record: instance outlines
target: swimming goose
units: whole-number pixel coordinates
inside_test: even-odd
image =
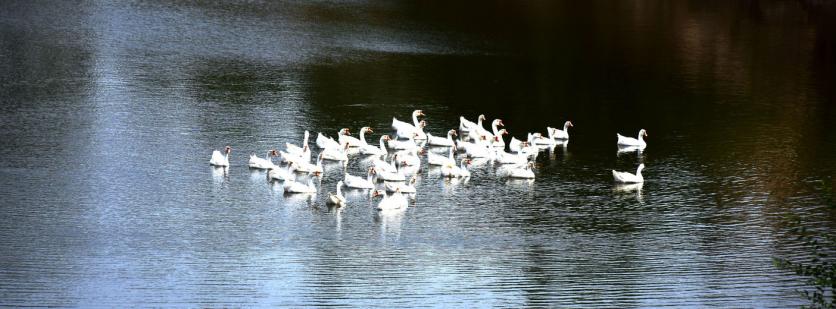
[[[294,171],[294,163],[289,163],[286,168],[282,168],[278,167],[271,169],[268,173],[268,180],[277,180],[282,181],[291,180],[295,178]]]
[[[302,146],[298,146],[294,144],[290,143],[286,143],[286,152],[292,154],[300,155],[301,156],[308,155],[308,160],[310,159],[309,155],[310,155],[308,144],[309,136],[310,134],[308,130],[304,130],[304,137],[303,141]],[[307,151],[307,154],[304,153]]]
[[[416,193],[415,182],[416,184],[417,178],[413,175],[407,183],[403,182],[385,182],[384,185],[386,192],[393,193],[391,192],[412,193]]]
[[[344,128],[337,132],[339,142],[336,141],[332,138],[324,136],[322,133],[318,133],[316,140],[316,144],[320,149],[333,148],[337,148],[344,144],[342,141],[343,136],[351,135],[348,128]]]
[[[497,163],[502,164],[526,164],[528,161],[528,155],[522,152],[518,152],[514,154],[506,152],[500,149],[495,149],[495,159]]]
[[[350,145],[346,143],[344,146],[335,148],[327,148],[323,150],[320,154],[324,160],[337,161],[348,161],[347,151]]]
[[[365,139],[365,133],[373,133],[373,130],[369,127],[361,127],[359,134],[360,138],[358,139],[348,135],[340,135],[340,143],[343,144],[348,143],[350,147],[362,147],[368,145],[367,141]]]
[[[534,179],[535,175],[532,169],[534,165],[533,161],[528,163],[509,166],[506,175],[511,178],[526,179]]]
[[[388,153],[385,146],[385,142],[390,140],[390,137],[387,135],[382,135],[379,141],[379,148],[368,144],[360,147],[360,153],[365,155],[386,156]]]
[[[366,179],[346,173],[343,180],[345,185],[350,188],[363,189],[374,189],[375,185],[374,186],[373,178],[375,174],[375,170],[373,167],[368,169],[368,174]]]
[[[290,179],[287,180],[284,185],[284,191],[288,193],[315,193],[318,191],[314,185],[313,180],[309,177],[307,184],[306,184]]]
[[[566,121],[564,124],[563,130],[562,130],[555,128],[546,128],[551,132],[551,136],[552,136],[556,139],[564,140],[568,140],[569,138],[568,129],[569,127],[573,127],[573,125],[571,121]]]
[[[410,136],[408,136],[406,141],[402,141],[393,139],[388,140],[388,148],[396,150],[410,150],[419,148],[415,142],[415,138],[417,138],[419,134],[415,133]]]
[[[418,116],[424,116],[423,110],[415,110],[412,114],[413,125],[405,122],[400,121],[393,117],[392,126],[396,131],[397,136],[404,138],[418,134],[417,139],[426,139],[426,135],[423,131],[419,121],[418,120]]]
[[[634,174],[627,172],[618,172],[612,169],[613,176],[616,182],[623,183],[643,183],[644,180],[641,172],[645,166],[644,164],[640,164],[637,169],[636,174]]]
[[[328,193],[329,197],[329,199],[325,202],[330,205],[335,205],[339,207],[342,207],[346,205],[346,200],[344,196],[342,195],[341,188],[343,185],[343,181],[338,181],[337,185],[336,186],[336,194],[334,194],[330,192]]]
[[[211,166],[212,165],[215,166],[228,167],[229,165],[229,155],[231,151],[231,147],[227,145],[224,149],[224,154],[222,155],[220,151],[216,150],[213,151],[212,156],[209,162]]]
[[[398,191],[390,195],[386,195],[383,190],[378,190],[373,192],[373,197],[383,196],[383,199],[379,203],[377,207],[377,211],[386,211],[406,209],[408,206],[408,201],[406,197]]]
[[[634,138],[623,136],[617,133],[617,145],[620,147],[634,147],[639,149],[643,149],[646,147],[646,143],[643,138],[648,136],[645,129],[641,129],[638,134],[638,139]]]
[[[278,156],[277,150],[270,150],[265,158],[261,158],[252,153],[248,163],[248,167],[255,169],[270,169],[275,168],[275,164],[271,161],[273,156]]]
[[[453,136],[457,136],[456,129],[450,129],[447,134],[447,138],[433,136],[427,132],[428,140],[428,145],[432,146],[436,146],[451,147],[455,145],[454,141]]]
[[[472,122],[466,119],[462,116],[460,118],[460,122],[459,131],[463,133],[470,133],[473,129],[482,127],[482,121],[487,119],[486,118],[483,114],[480,114],[477,119],[477,123]]]
[[[462,159],[460,166],[450,165],[446,165],[442,166],[441,173],[444,176],[450,178],[463,178],[470,177],[471,173],[467,170],[466,166],[472,161],[469,159]]]
[[[456,149],[455,145],[449,149],[449,156],[445,157],[428,151],[427,153],[428,165],[437,165],[441,166],[448,165],[455,165],[454,153]]]

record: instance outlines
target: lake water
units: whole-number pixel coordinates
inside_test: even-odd
[[[211,3],[138,1],[121,3],[12,0],[0,3],[0,218],[0,306],[207,306],[508,307],[795,307],[806,302],[798,295],[802,280],[772,265],[772,257],[801,254],[786,232],[792,217],[825,231],[836,230],[836,211],[826,203],[836,169],[834,6],[813,1],[559,1],[446,3],[418,1],[413,3],[304,1]],[[247,169],[248,155],[301,142],[303,130],[333,135],[341,128],[373,127],[372,141],[391,131],[391,117],[407,120],[414,109],[425,110],[429,132],[439,135],[458,125],[458,116],[500,118],[515,137],[573,121],[569,146],[538,155],[534,182],[509,181],[497,176],[495,164],[476,165],[470,181],[446,181],[426,165],[419,174],[417,198],[405,212],[378,214],[373,201],[363,192],[347,192],[349,205],[339,210],[325,206],[326,195],[342,177],[339,165],[328,164],[315,199],[284,195],[281,184],[267,182],[265,173]],[[634,171],[639,162],[646,164],[643,190],[623,192],[614,186],[610,170]],[[648,148],[640,154],[616,152],[615,133],[633,136],[642,128],[648,129]],[[211,151],[232,145],[231,167],[225,176],[207,165]],[[347,171],[360,176],[368,163],[353,156]]]

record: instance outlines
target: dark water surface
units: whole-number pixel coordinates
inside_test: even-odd
[[[110,306],[143,305],[230,306],[393,306],[726,307],[792,307],[804,303],[797,293],[801,280],[772,266],[772,257],[795,251],[785,235],[789,216],[798,216],[826,231],[836,228],[836,213],[824,203],[836,168],[833,5],[801,1],[653,1],[479,2],[466,4],[363,2],[135,2],[1,1],[0,10],[0,186],[0,305]],[[509,182],[496,176],[494,165],[475,166],[468,182],[444,182],[434,168],[421,171],[416,202],[403,213],[377,215],[371,200],[362,193],[349,194],[349,206],[335,211],[323,205],[327,194],[342,176],[338,165],[329,165],[315,200],[283,195],[281,184],[268,184],[264,174],[246,168],[248,154],[299,142],[305,129],[332,135],[340,128],[374,127],[373,141],[388,131],[392,116],[407,120],[412,109],[424,109],[431,133],[440,135],[458,124],[458,116],[502,118],[514,137],[574,121],[570,145],[538,156],[535,182]],[[640,161],[647,165],[642,192],[622,192],[615,189],[609,169],[633,170]],[[615,132],[633,136],[641,127],[649,130],[648,149],[641,154],[616,155]],[[212,150],[233,146],[229,175],[217,174],[207,163]],[[361,174],[366,164],[358,156],[347,166],[350,173]]]

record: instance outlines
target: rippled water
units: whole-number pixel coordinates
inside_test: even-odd
[[[798,216],[832,231],[836,215],[824,202],[836,166],[833,100],[833,7],[803,1],[720,3],[654,1],[483,3],[478,4],[330,2],[247,2],[219,4],[135,2],[126,4],[5,1],[0,6],[0,156],[0,305],[110,306],[325,306],[392,307],[396,306],[723,307],[791,307],[804,303],[797,293],[801,280],[772,266],[772,258],[795,250],[784,234],[789,216]],[[328,164],[315,199],[284,195],[280,184],[269,184],[264,173],[247,169],[247,156],[300,141],[304,129],[333,135],[341,128],[374,127],[373,141],[388,131],[392,116],[407,120],[412,109],[424,109],[431,132],[439,135],[458,125],[458,116],[502,118],[513,137],[574,121],[570,145],[539,154],[534,182],[503,180],[491,164],[474,166],[470,181],[444,181],[435,168],[421,170],[416,201],[403,213],[378,214],[371,199],[363,192],[348,192],[349,207],[331,210],[323,202],[341,176],[339,165]],[[613,185],[610,170],[633,170],[639,162],[647,165],[643,190],[626,192]],[[648,149],[642,153],[616,154],[615,132],[633,136],[641,127],[649,130]],[[212,150],[232,145],[231,166],[226,176],[206,164]],[[367,162],[354,156],[346,170],[362,175]]]

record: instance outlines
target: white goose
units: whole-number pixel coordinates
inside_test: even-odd
[[[492,131],[489,131],[482,127],[481,125],[471,128],[470,137],[477,141],[479,137],[485,138],[484,139],[489,141],[493,141],[495,134],[498,130],[497,126],[502,126],[502,119],[496,119],[491,122],[491,127]]]
[[[396,168],[393,170],[389,168],[381,168],[375,167],[377,174],[377,178],[380,180],[386,181],[401,182],[406,180],[404,175],[400,169],[398,169],[398,165],[396,161],[392,164],[389,164]]]
[[[462,116],[460,118],[460,123],[459,130],[463,133],[469,133],[475,128],[481,128],[482,126],[482,121],[487,119],[486,118],[482,113],[481,115],[479,115],[477,119],[477,123],[472,122],[466,119]]]
[[[373,181],[373,177],[375,174],[375,168],[368,168],[368,174],[366,179],[346,173],[343,180],[345,185],[350,188],[363,189],[374,189],[375,186]]]
[[[419,151],[424,151],[419,148],[415,148],[411,150],[405,150],[397,152],[394,157],[396,161],[401,163],[402,165],[412,167],[420,167],[421,163],[420,157],[418,155]]]
[[[447,138],[433,136],[429,133],[427,133],[428,139],[428,145],[433,146],[453,147],[455,144],[453,136],[457,136],[456,129],[450,129],[447,134]]]
[[[418,135],[417,132],[411,136],[408,136],[406,141],[402,141],[393,139],[388,140],[388,148],[396,150],[410,150],[419,148],[415,141]]]
[[[492,159],[494,153],[490,143],[487,141],[485,136],[483,136],[474,143],[468,144],[462,144],[466,146],[464,148],[467,155],[472,158],[485,158]]]
[[[463,178],[470,177],[471,173],[467,170],[466,165],[472,161],[469,159],[462,159],[460,166],[450,165],[446,165],[442,166],[441,173],[444,176],[450,178]]]
[[[384,191],[378,190],[373,193],[373,197],[382,196],[384,197],[379,203],[376,210],[382,211],[386,211],[406,209],[408,206],[408,202],[407,197],[400,193],[401,192],[396,192],[390,195],[386,195]]]
[[[569,138],[568,129],[569,127],[573,127],[573,125],[571,121],[566,121],[564,124],[563,130],[562,130],[555,128],[548,127],[547,130],[549,130],[550,134],[556,139],[563,140],[568,140]]]
[[[536,133],[530,134],[530,138],[533,142],[534,145],[547,146],[554,146],[560,144],[566,141],[559,141],[557,136],[555,136],[556,129],[551,127],[547,127],[547,131],[548,137],[544,137],[541,133]]]
[[[217,150],[213,150],[212,156],[209,162],[211,166],[212,165],[215,166],[228,167],[229,165],[229,155],[231,151],[231,147],[227,145],[224,149],[224,154],[221,154],[221,152]]]
[[[304,130],[304,137],[303,141],[302,146],[298,146],[294,144],[290,143],[286,143],[286,152],[290,154],[294,154],[298,156],[308,156],[307,159],[310,160],[310,151],[308,146],[309,136],[310,134],[308,130]]]
[[[253,154],[250,157],[248,164],[249,168],[260,169],[272,169],[276,167],[272,160],[272,156],[278,156],[277,150],[270,150],[265,158],[261,158]]]
[[[424,116],[423,110],[415,110],[412,114],[413,125],[405,122],[400,121],[393,117],[392,126],[396,131],[397,136],[401,137],[406,138],[415,134],[419,135],[415,138],[420,140],[426,139],[426,135],[421,128],[420,122],[418,120],[418,116]]]
[[[386,156],[388,153],[385,146],[385,142],[390,140],[390,137],[387,135],[382,135],[379,141],[379,147],[377,147],[370,145],[361,146],[359,152],[365,155]]]
[[[343,144],[348,143],[350,147],[363,147],[369,144],[367,142],[365,139],[365,133],[373,133],[373,130],[369,127],[361,127],[359,134],[360,138],[358,139],[351,136],[347,134],[340,136],[340,143]]]
[[[337,185],[336,186],[336,194],[329,192],[329,197],[326,203],[330,205],[335,205],[339,207],[342,207],[346,205],[346,198],[342,195],[341,188],[343,185],[343,181],[338,181]]]
[[[636,174],[634,174],[627,172],[618,172],[612,169],[613,176],[616,182],[623,183],[643,183],[644,181],[643,177],[641,173],[645,166],[644,164],[640,164],[637,169]]]
[[[445,157],[428,151],[427,153],[428,165],[437,165],[441,166],[448,165],[455,165],[454,153],[456,148],[455,146],[449,149],[449,156]]]
[[[332,138],[324,136],[322,133],[318,133],[317,137],[315,142],[320,149],[333,148],[339,147],[344,143],[336,141]],[[338,138],[342,139],[342,136],[350,134],[348,128],[344,128],[337,132]]]
[[[511,178],[524,179],[534,179],[535,175],[532,169],[534,163],[530,161],[530,163],[514,165],[509,167],[507,171],[506,175]]]
[[[296,163],[297,166],[295,171],[312,174],[318,176],[323,173],[323,169],[322,164],[323,156],[324,155],[320,154],[317,159],[316,164],[313,164],[309,162]]]
[[[415,182],[416,184],[417,178],[414,176],[412,176],[408,183],[402,182],[385,182],[384,185],[386,192],[393,193],[391,192],[412,193],[416,193]]]
[[[641,129],[638,134],[638,139],[634,138],[623,136],[617,133],[617,145],[620,147],[628,147],[642,149],[646,148],[646,143],[643,138],[648,136],[645,129]]]
[[[514,154],[506,152],[500,149],[495,149],[495,159],[497,163],[502,164],[526,164],[528,161],[528,155],[522,152],[518,152]]]
[[[316,193],[317,191],[312,179],[309,177],[307,184],[306,184],[290,179],[287,180],[284,185],[284,191],[288,193]]]
[[[507,130],[505,129],[501,129],[496,132],[492,139],[492,146],[495,148],[499,148],[503,150],[504,150],[505,146],[503,135],[507,135],[509,134]]]
[[[268,172],[268,179],[273,180],[283,181],[290,180],[294,179],[295,175],[294,174],[294,163],[290,163],[284,168],[277,167],[272,169]]]
[[[347,162],[348,160],[347,151],[349,147],[349,144],[345,144],[341,147],[331,148],[327,148],[323,150],[320,154],[324,160],[335,161],[342,161]]]

